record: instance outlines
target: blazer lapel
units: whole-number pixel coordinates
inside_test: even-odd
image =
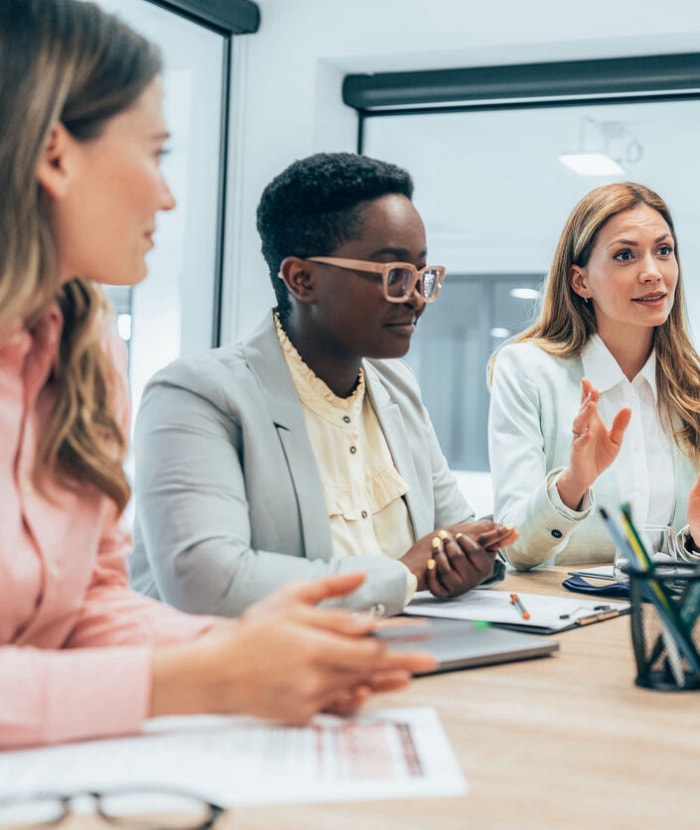
[[[418,528],[425,526],[426,522],[432,527],[432,519],[427,513],[425,501],[420,498],[420,483],[408,437],[409,433],[403,420],[399,406],[391,398],[378,374],[368,362],[364,360],[363,365],[365,372],[367,390],[396,467],[408,487],[405,499],[415,536]]]
[[[331,529],[322,486],[309,438],[302,407],[278,340],[272,315],[269,315],[247,343],[244,350],[248,366],[259,382],[260,390],[277,431],[297,497],[305,555],[309,559],[329,559],[332,551]]]

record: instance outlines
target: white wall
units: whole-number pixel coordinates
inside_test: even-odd
[[[273,300],[255,229],[255,210],[262,188],[291,161],[317,151],[355,150],[357,122],[353,111],[342,104],[340,86],[347,72],[393,71],[700,51],[700,4],[695,0],[667,0],[663,5],[613,0],[592,0],[575,6],[558,0],[494,0],[480,4],[466,0],[257,0],[263,21],[257,34],[237,39],[233,80],[232,172],[229,191],[234,193],[228,219],[230,231],[226,273],[224,340],[247,334]]]

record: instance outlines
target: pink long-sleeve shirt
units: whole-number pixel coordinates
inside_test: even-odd
[[[0,748],[138,732],[148,711],[153,647],[190,639],[211,625],[211,619],[185,615],[128,589],[125,559],[131,549],[131,537],[111,500],[86,485],[74,491],[48,480],[42,493],[34,485],[34,463],[38,437],[55,401],[50,374],[56,358],[63,318],[57,306],[53,306],[31,333],[18,323],[0,332]],[[120,408],[128,419],[126,396],[122,392]],[[120,353],[110,348],[117,363]]]

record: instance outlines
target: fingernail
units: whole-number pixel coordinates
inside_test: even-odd
[[[437,535],[440,539],[444,541],[449,539],[450,535],[443,529],[442,529],[438,531]]]
[[[465,535],[461,532],[457,532],[455,535],[455,540],[456,540],[464,536]]]
[[[432,545],[432,549],[437,552],[441,549],[441,541],[439,537],[438,536],[434,536],[431,543]]]
[[[431,571],[435,569],[436,565],[436,563],[434,559],[429,559],[426,564],[426,569]]]

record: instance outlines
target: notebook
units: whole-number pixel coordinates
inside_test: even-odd
[[[392,650],[427,650],[432,652],[438,662],[438,667],[429,674],[547,656],[558,650],[559,645],[555,640],[494,627],[486,623],[448,619],[418,618],[417,625],[398,629],[391,629],[374,635],[388,641],[388,647]]]
[[[586,599],[579,596],[554,596],[524,593],[517,594],[522,607],[522,612],[512,601],[513,593],[487,588],[476,588],[461,596],[447,599],[437,599],[428,592],[419,592],[405,609],[404,614],[460,620],[487,621],[495,625],[535,634],[553,634],[570,629],[613,618],[630,612],[630,603],[611,600],[606,598]]]

